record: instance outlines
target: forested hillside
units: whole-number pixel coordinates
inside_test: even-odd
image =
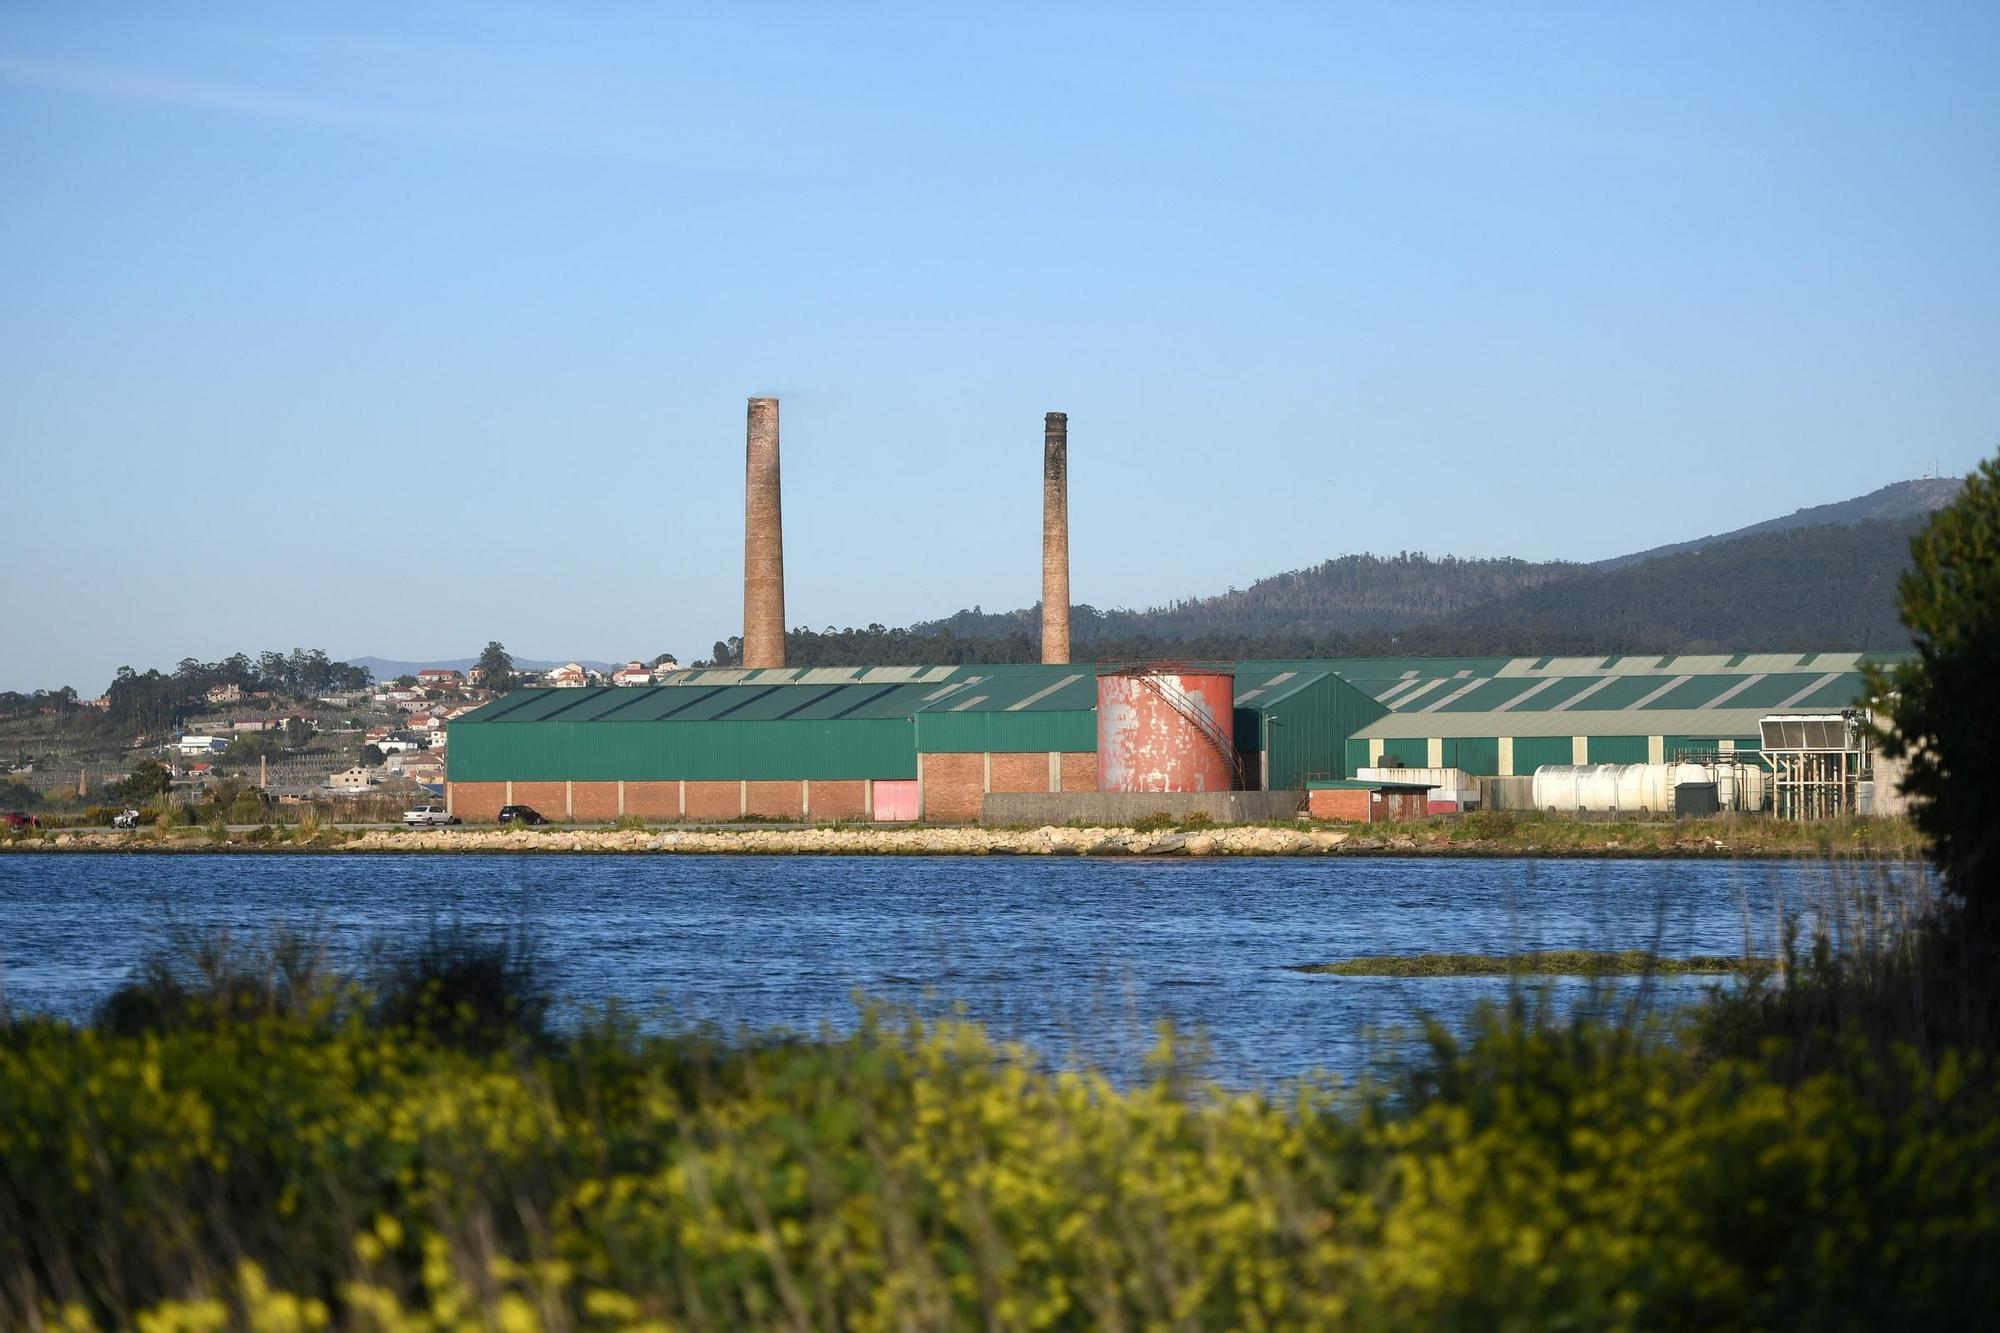
[[[1594,568],[1607,570],[1675,554],[1699,550],[1722,542],[1767,533],[1835,524],[1848,525],[1874,521],[1922,519],[1953,501],[1965,485],[1960,478],[1924,478],[1894,483],[1863,496],[1831,504],[1812,507],[1736,530],[1594,562]]]
[[[1531,562],[1515,559],[1430,558],[1420,552],[1391,556],[1351,555],[1259,580],[1248,587],[1143,611],[1101,610],[1084,604],[1073,609],[1072,634],[1076,641],[1150,639],[1180,640],[1220,634],[1255,637],[1300,636],[1327,638],[1441,620],[1493,600],[1573,576],[1584,567],[1563,562]],[[964,611],[943,620],[912,625],[912,632],[929,636],[945,631],[958,638],[1039,634],[1038,606],[1000,614]]]
[[[1358,556],[1260,581],[1250,588],[1143,612],[1075,608],[1072,629],[1080,653],[1096,660],[1459,654],[1511,654],[1732,651],[1777,647],[1816,650],[1903,648],[1909,642],[1895,611],[1896,579],[1909,561],[1909,539],[1925,520],[1918,517],[1771,531],[1612,569],[1553,563]],[[796,632],[787,635],[788,659],[794,665],[1032,662],[1038,654],[1038,608],[1002,614],[973,611],[904,629],[873,626],[830,633]],[[716,644],[716,662],[732,663],[740,644]]]
[[[1507,651],[1545,651],[1543,641],[1576,637],[1587,640],[1587,651],[1694,651],[1779,646],[1804,650],[1907,648],[1909,639],[1896,614],[1896,581],[1909,562],[1909,540],[1925,521],[1922,517],[1767,532],[1611,570],[1587,570],[1561,582],[1495,600],[1452,617],[1449,626],[1477,637],[1485,632],[1516,645]]]

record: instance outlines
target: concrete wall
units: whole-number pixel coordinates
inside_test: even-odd
[[[1533,809],[1532,776],[1480,778],[1478,782],[1481,807],[1486,810],[1505,810],[1524,811]]]
[[[994,793],[986,796],[978,819],[984,825],[1046,825],[1079,821],[1113,827],[1124,826],[1158,812],[1180,817],[1199,812],[1222,824],[1272,819],[1291,819],[1298,814],[1304,793],[1295,791],[1199,793],[1107,793],[1066,791],[1059,793]]]

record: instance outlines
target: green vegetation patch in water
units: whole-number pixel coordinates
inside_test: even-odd
[[[1770,962],[1761,959],[1706,955],[1683,958],[1662,957],[1642,950],[1611,951],[1555,950],[1506,955],[1428,953],[1419,955],[1364,957],[1336,962],[1296,965],[1292,970],[1318,974],[1407,977],[1512,975],[1519,974],[1559,975],[1725,974],[1748,971],[1767,972]]]

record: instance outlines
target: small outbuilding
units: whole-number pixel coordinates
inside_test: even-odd
[[[1429,812],[1430,785],[1381,781],[1317,779],[1307,783],[1308,813],[1314,819],[1370,823],[1403,821],[1424,818]]]

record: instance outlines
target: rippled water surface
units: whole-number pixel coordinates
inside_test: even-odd
[[[1359,1067],[1370,1049],[1369,1030],[1408,1026],[1422,1011],[1460,1020],[1480,997],[1504,994],[1505,982],[1486,979],[1376,979],[1302,975],[1286,965],[1384,953],[1493,952],[1546,947],[1658,947],[1663,954],[1740,953],[1747,929],[1767,949],[1780,897],[1802,904],[1840,873],[1822,864],[1382,858],[1232,860],[619,856],[148,856],[17,854],[0,857],[0,962],[11,1009],[81,1017],[174,927],[252,929],[272,922],[319,923],[339,953],[450,922],[528,928],[565,998],[584,1004],[615,998],[682,1021],[811,1031],[853,1023],[858,993],[929,1010],[958,1002],[996,1031],[1047,1052],[1128,1067],[1162,1017],[1206,1033],[1216,1075],[1237,1083]],[[1694,995],[1706,981],[1677,981],[1669,992]]]

